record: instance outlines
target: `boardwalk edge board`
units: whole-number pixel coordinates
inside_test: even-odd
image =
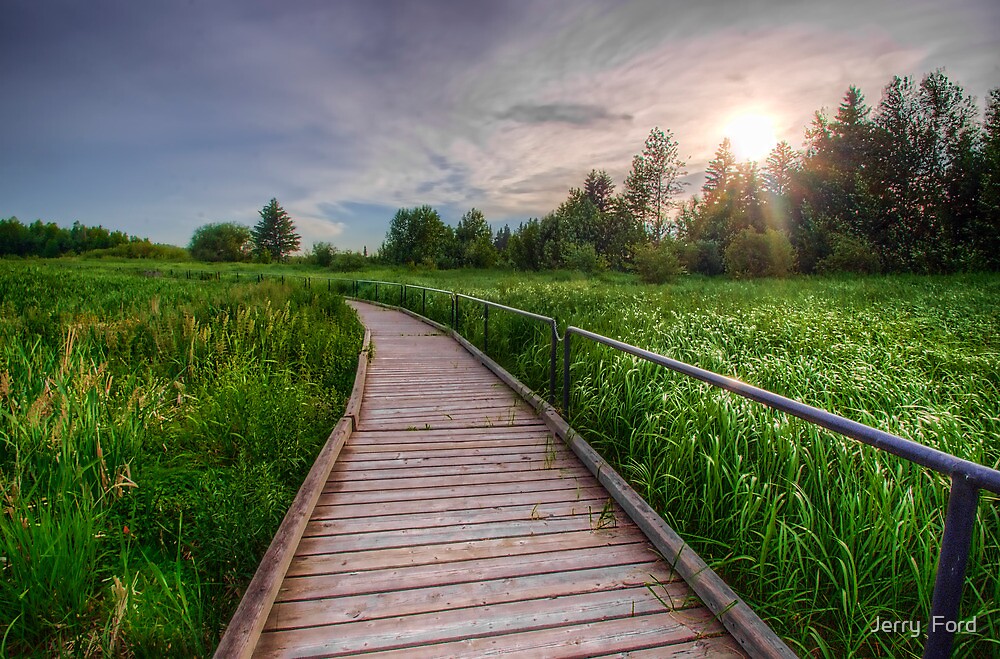
[[[356,301],[402,312],[435,328],[456,341],[536,410],[550,430],[563,440],[626,512],[662,555],[746,651],[753,657],[793,658],[798,657],[770,628],[666,522],[561,416],[555,408],[453,329],[404,308],[359,299]]]
[[[345,443],[357,426],[371,352],[371,333],[366,327],[362,347],[359,355],[355,383],[343,415],[332,431],[297,493],[261,561],[214,654],[217,659],[249,657],[255,649],[290,563],[332,469]]]

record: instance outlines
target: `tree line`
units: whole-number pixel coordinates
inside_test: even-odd
[[[868,105],[860,89],[851,85],[833,116],[817,111],[800,150],[780,141],[762,164],[738,161],[725,138],[710,161],[701,191],[682,203],[686,162],[678,156],[678,143],[670,131],[653,128],[618,192],[607,171],[594,169],[554,212],[493,233],[481,212],[472,208],[453,229],[429,205],[397,211],[377,256],[386,263],[449,267],[506,265],[527,271],[560,268],[637,270],[648,280],[662,280],[684,271],[713,275],[725,273],[738,277],[779,276],[794,272],[910,272],[933,273],[1000,269],[1000,88],[989,92],[982,121],[975,100],[939,70],[921,78],[893,77],[875,108]]]

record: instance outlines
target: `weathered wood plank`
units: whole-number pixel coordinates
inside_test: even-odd
[[[513,521],[474,523],[421,529],[403,529],[391,534],[379,532],[366,532],[349,535],[302,537],[295,555],[301,556],[418,546],[451,542],[534,536],[549,534],[593,530],[602,524],[601,516],[576,515],[546,520],[532,519]]]
[[[265,629],[272,630],[353,622],[379,618],[387,614],[399,616],[547,597],[624,589],[634,587],[651,587],[663,600],[680,602],[690,596],[690,589],[660,562],[649,562],[570,571],[562,571],[472,582],[395,590],[381,593],[375,599],[368,594],[277,603],[273,608]]]
[[[395,617],[395,618],[268,632],[261,636],[260,650],[265,654],[273,652],[279,654],[288,649],[331,656],[387,649],[407,648],[429,644],[470,639],[621,618],[631,618],[666,611],[663,602],[645,587],[571,595],[481,606],[472,608]],[[706,633],[718,633],[719,625],[704,613],[674,611],[667,614],[673,623],[670,632],[671,641],[678,642],[696,640]]]
[[[691,654],[692,650],[719,632],[719,626],[710,620],[705,620],[705,609],[697,609],[689,612],[663,613],[549,628],[541,630],[490,636],[454,642],[371,653],[365,656],[374,659],[430,659],[441,656],[470,658],[506,656],[551,659],[588,657],[597,654],[610,654],[617,657],[631,657],[634,650],[655,649],[655,658],[674,657],[676,647],[680,657],[715,656],[710,654]],[[678,624],[677,619],[687,613],[690,620],[696,615],[702,616],[700,621],[691,620],[692,626]],[[689,634],[695,630],[694,640]]]
[[[472,523],[511,520],[538,519],[582,515],[590,519],[604,510],[607,499],[594,498],[579,500],[475,509],[462,509],[429,513],[422,511],[406,513],[396,513],[391,511],[387,514],[362,517],[348,517],[337,519],[312,519],[307,527],[304,536],[332,535],[354,533],[395,531],[405,529],[451,526],[465,522]],[[622,513],[617,509],[612,510],[617,516]]]
[[[518,555],[588,547],[605,547],[644,541],[644,536],[635,528],[614,528],[595,531],[567,532],[544,535],[452,542],[401,548],[380,549],[343,553],[336,553],[294,557],[287,569],[287,577],[337,573],[450,562],[500,556],[508,557]]]
[[[395,502],[391,504],[375,503],[363,503],[348,505],[333,503],[328,505],[317,504],[312,519],[336,519],[348,517],[360,517],[384,514],[390,511],[397,513],[414,512],[433,512],[514,506],[527,504],[532,505],[560,501],[580,501],[607,497],[606,490],[600,487],[583,487],[576,489],[572,489],[514,494],[505,495],[501,497],[490,495],[478,497],[460,497],[436,499],[423,501]]]
[[[536,480],[546,480],[550,478],[571,478],[582,479],[581,483],[588,486],[594,486],[597,482],[589,472],[582,468],[556,470],[538,470],[500,474],[489,472],[483,474],[461,475],[463,474],[429,477],[388,478],[382,479],[335,481],[328,481],[324,489],[324,493],[373,491],[428,487],[469,485],[495,483],[511,483]]]
[[[639,542],[607,547],[588,547],[531,554],[495,557],[383,569],[294,578],[285,578],[276,601],[293,601],[361,594],[376,594],[395,590],[438,586],[447,584],[470,583],[529,575],[592,569],[602,569],[619,565],[656,562],[660,559],[647,543]]]

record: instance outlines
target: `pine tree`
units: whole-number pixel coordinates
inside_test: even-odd
[[[608,211],[613,198],[615,185],[610,175],[604,170],[600,170],[592,169],[585,180],[584,191],[594,205],[602,213]]]
[[[774,196],[783,196],[789,193],[791,185],[792,176],[798,165],[798,153],[792,149],[788,142],[783,140],[776,145],[766,160],[764,167],[764,181],[766,190]]]
[[[717,149],[714,158],[710,160],[706,170],[706,181],[702,189],[706,203],[712,203],[715,199],[715,193],[724,191],[736,168],[736,158],[732,151],[730,139],[725,137]]]
[[[287,212],[280,206],[276,199],[272,198],[259,212],[261,219],[252,230],[252,239],[257,253],[266,253],[274,260],[283,260],[290,254],[298,250],[300,246],[300,236],[296,233],[295,226]]]

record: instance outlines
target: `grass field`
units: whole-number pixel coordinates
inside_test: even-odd
[[[139,656],[204,656],[211,652],[309,466],[338,417],[352,386],[362,330],[353,313],[336,296],[273,284],[215,284],[116,272],[102,265],[68,269],[63,262],[0,262],[0,583],[0,655]]]
[[[686,277],[666,286],[643,286],[624,274],[591,278],[570,273],[418,272],[398,269],[351,274],[322,273],[302,266],[268,267],[296,284],[293,291],[273,283],[233,286],[233,277],[263,269],[237,265],[222,270],[185,264],[171,282],[131,274],[128,283],[92,264],[52,263],[30,276],[48,280],[57,292],[24,294],[23,301],[42,297],[10,321],[3,312],[6,335],[43,337],[47,367],[3,347],[11,383],[15,373],[61,373],[69,326],[62,318],[83,315],[81,297],[90,285],[53,273],[79,271],[83,282],[105,280],[124,287],[135,300],[86,313],[118,318],[144,317],[156,293],[160,313],[172,318],[161,330],[175,338],[164,364],[130,376],[131,355],[147,338],[114,343],[127,356],[114,377],[115,405],[101,397],[102,376],[90,376],[83,358],[71,380],[97,377],[88,411],[96,420],[86,428],[108,427],[140,413],[130,389],[169,392],[156,414],[143,416],[153,439],[140,442],[160,450],[136,454],[129,478],[141,486],[116,488],[122,463],[101,440],[106,468],[93,460],[30,501],[62,491],[90,491],[102,526],[77,533],[104,535],[105,569],[89,579],[100,610],[17,619],[10,638],[28,642],[39,629],[49,629],[47,638],[86,640],[91,637],[112,648],[126,632],[141,629],[128,639],[138,647],[206,649],[230,610],[236,572],[247,578],[255,561],[248,558],[239,568],[200,567],[207,562],[191,550],[208,537],[204,519],[178,503],[170,519],[178,528],[158,528],[156,541],[144,545],[158,510],[140,501],[174,501],[154,494],[158,477],[168,484],[175,457],[205,443],[216,448],[207,453],[226,456],[236,399],[250,406],[258,400],[209,385],[225,355],[205,345],[190,352],[184,309],[202,303],[210,317],[217,291],[243,291],[243,308],[275,313],[260,306],[274,295],[320,316],[315,305],[330,304],[332,317],[340,328],[333,352],[354,355],[360,335],[336,304],[317,294],[327,288],[315,279],[312,290],[290,277],[352,277],[410,282],[466,292],[556,318],[727,375],[992,467],[1000,465],[1000,276],[875,277],[734,282]],[[869,631],[875,620],[922,620],[925,629],[949,483],[909,463],[583,341],[574,341],[572,422],[774,628],[804,655],[841,656],[920,656],[923,638]],[[995,656],[1000,651],[1000,500],[982,494],[964,597],[963,615],[977,620],[977,634],[958,635],[958,656]],[[548,331],[499,311],[490,314],[490,353],[540,392],[548,388]],[[66,497],[65,510],[28,503],[4,521],[12,535],[25,514],[87,517]],[[47,395],[39,375],[17,377],[36,385],[19,394],[19,424],[32,425],[31,406]],[[193,357],[203,378],[184,376],[184,395],[192,396],[192,414],[181,414],[173,385]],[[464,307],[462,329],[480,343],[483,317],[477,308]],[[354,363],[335,368],[336,378],[323,385],[343,397]],[[448,298],[428,296],[428,315],[448,318]],[[52,429],[17,435],[34,447],[51,443]],[[117,615],[122,602],[156,601],[142,614]],[[218,494],[217,506],[228,504],[227,496],[178,466],[204,492]],[[115,526],[131,520],[144,529],[139,540]],[[5,277],[26,277],[24,265],[2,266]],[[285,503],[264,506],[275,526]],[[136,465],[145,465],[153,479],[144,489]],[[7,480],[8,466],[20,458],[10,456],[9,443],[1,462]],[[183,614],[184,601],[204,602],[196,613]],[[222,281],[199,281],[200,273],[223,272]],[[381,288],[383,301],[396,302],[399,290]],[[163,623],[169,611],[191,629]],[[270,458],[280,462],[279,449],[264,439]],[[127,337],[146,335],[138,329],[115,329]],[[49,410],[45,417],[53,429],[61,416]],[[296,338],[314,336],[312,320]],[[142,266],[169,274],[170,264]],[[222,558],[233,546],[212,548]]]

